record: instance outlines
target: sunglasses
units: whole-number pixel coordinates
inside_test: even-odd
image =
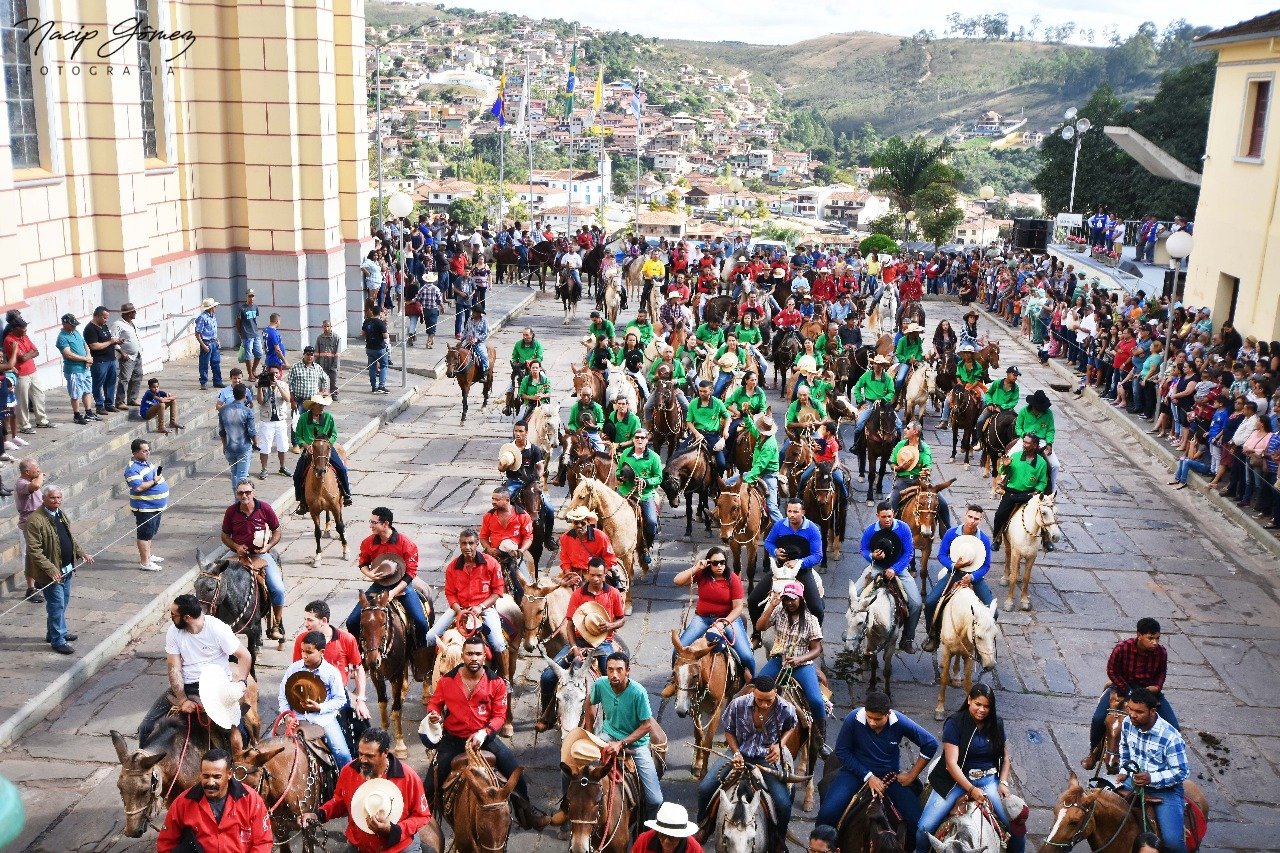
[[[236,494],[238,496],[249,496],[253,494],[253,490],[248,490],[246,491],[237,491]]]
[[[708,561],[708,565],[726,565],[727,561],[723,559],[713,559]]]

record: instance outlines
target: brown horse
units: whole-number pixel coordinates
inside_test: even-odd
[[[819,526],[823,544],[822,567],[828,566],[828,555],[836,561],[841,560],[841,548],[847,520],[847,502],[841,495],[829,462],[822,462],[817,464],[802,490],[802,497],[805,516]]]
[[[885,800],[881,797],[872,795],[869,788],[864,786],[851,803],[837,828],[839,846],[841,850],[859,851],[859,853],[900,853],[903,849],[905,839],[899,839],[899,835],[890,822],[886,813]],[[824,786],[839,766],[838,762],[829,758],[824,768]]]
[[[626,792],[622,769],[615,758],[606,762],[589,764],[569,779],[566,813],[571,827],[569,853],[626,853],[629,848],[630,830],[634,813],[640,808]]]
[[[290,722],[285,727],[291,731],[283,736],[266,738],[246,748],[237,730],[231,733],[231,770],[235,778],[261,795],[270,815],[272,832],[281,850],[289,853],[291,840],[301,835],[303,853],[311,853],[324,843],[316,839],[324,833],[301,827],[299,820],[302,814],[314,811],[331,796],[337,777],[337,769],[321,731],[313,726],[306,735]]]
[[[739,472],[746,472],[751,470],[754,457],[754,451],[757,441],[756,434],[742,422],[737,429],[732,444],[727,449],[727,463]]]
[[[941,500],[938,493],[946,489],[955,482],[954,478],[935,486],[929,480],[929,473],[926,469],[920,476],[916,485],[906,487],[901,492],[897,514],[911,529],[913,546],[921,555],[919,566],[919,580],[923,596],[928,576],[928,568],[935,539],[940,539],[943,531],[939,530],[938,515]]]
[[[962,448],[964,452],[964,465],[967,471],[970,466],[970,457],[975,445],[975,431],[977,419],[983,408],[981,396],[977,390],[957,385],[953,390],[953,403],[951,411],[952,439],[952,448],[951,459],[955,461],[958,443],[963,433]]]
[[[977,352],[975,359],[987,369],[987,376],[991,375],[990,371],[1000,367],[1000,341],[992,339]]]
[[[805,420],[802,426],[800,422],[791,424],[786,428],[791,440],[781,459],[778,475],[780,480],[786,484],[788,495],[800,495],[799,477],[814,459],[814,449],[810,431],[817,426],[816,411],[814,420]]]
[[[706,773],[710,752],[724,706],[743,686],[743,668],[727,645],[714,646],[703,637],[686,647],[680,643],[680,631],[672,629],[671,638],[675,653],[672,680],[676,686],[676,714],[682,718],[692,716],[696,744],[691,768],[695,779],[701,779]],[[729,630],[738,630],[736,625]]]
[[[563,646],[563,629],[567,619],[567,609],[572,590],[558,580],[540,581],[536,576],[534,584],[526,587],[521,606],[524,625],[524,650],[532,654],[541,644],[552,658]]]
[[[740,480],[736,487],[726,487],[722,484],[716,504],[716,515],[720,528],[721,541],[731,550],[734,572],[747,578],[747,591],[750,592],[754,585],[757,551],[768,525],[765,501],[758,489]],[[742,571],[742,553],[744,546],[746,550],[746,573]]]
[[[794,774],[805,775],[809,778],[802,786],[804,795],[801,807],[806,813],[814,809],[815,785],[812,777],[816,770],[822,745],[821,739],[815,735],[815,728],[812,713],[801,689],[795,679],[787,679],[779,691],[780,695],[793,705],[798,719],[798,725],[789,730],[783,737],[781,742],[790,752],[794,759]]]
[[[592,400],[603,403],[605,398],[606,386],[603,374],[599,371],[571,364],[574,392],[575,398],[585,387],[592,392]]]
[[[714,483],[713,467],[711,453],[704,438],[694,431],[690,445],[665,466],[661,486],[672,507],[679,507],[682,495],[685,499],[686,523],[685,537],[692,537],[694,513],[694,497],[698,499],[698,517],[703,521],[707,534],[711,534],[711,518],[709,512],[709,502]]]
[[[330,453],[333,446],[327,439],[318,438],[303,451],[310,455],[310,466],[304,481],[304,498],[308,512],[313,522],[316,550],[312,560],[312,566],[319,566],[322,554],[320,515],[325,514],[324,532],[328,533],[331,520],[336,527],[342,550],[342,558],[345,562],[350,558],[343,517],[343,504],[336,473],[331,467]],[[338,445],[338,453],[345,463],[346,459],[345,449]]]
[[[936,367],[936,390],[933,396],[934,411],[941,411],[944,401],[956,385],[956,373],[957,357],[953,347],[947,346],[937,354]]]
[[[1094,770],[1101,761],[1108,773],[1115,774],[1119,768],[1119,741],[1123,722],[1127,717],[1125,706],[1125,699],[1121,691],[1112,689],[1109,699],[1109,706],[1105,721],[1104,737],[1081,763],[1086,770]]]
[[[391,729],[395,739],[394,752],[402,759],[407,757],[408,749],[403,739],[401,712],[404,695],[407,691],[411,673],[409,661],[411,651],[409,647],[407,615],[398,607],[393,607],[386,593],[367,594],[362,590],[360,597],[362,611],[360,616],[358,642],[365,669],[377,691],[382,727]],[[391,687],[392,705],[389,717],[387,702],[387,684]],[[412,587],[404,594],[416,594]],[[428,611],[428,622],[432,618]]]
[[[457,380],[462,396],[462,412],[460,423],[465,423],[469,405],[469,392],[472,385],[482,380],[483,394],[481,407],[482,411],[488,404],[493,384],[493,367],[496,357],[496,349],[490,345],[485,346],[488,356],[488,368],[482,375],[475,353],[469,348],[451,344],[447,347],[446,362],[446,376]]]
[[[451,813],[445,815],[453,830],[453,847],[460,853],[493,853],[506,850],[512,815],[510,797],[520,779],[524,768],[517,767],[510,777],[505,779],[491,766],[487,758],[468,742],[466,754],[455,758],[453,772],[462,776]]]
[[[866,506],[875,506],[875,495],[884,495],[883,482],[890,455],[899,438],[893,405],[886,401],[876,401],[863,430],[861,442],[857,449],[859,461],[859,480],[866,478],[867,483]]]
[[[554,243],[543,240],[530,247],[528,264],[524,271],[524,284],[529,287],[534,276],[538,279],[541,289],[545,292],[545,274],[553,268],[556,251]],[[521,270],[519,252],[513,247],[504,248],[494,247],[493,254],[496,280],[500,284],[506,278],[514,282]]]
[[[669,378],[659,378],[653,390],[654,400],[651,421],[649,428],[651,436],[650,446],[655,453],[662,454],[662,448],[666,448],[665,462],[669,463],[685,429],[685,418],[680,407],[674,382]]]
[[[1146,816],[1141,814],[1140,800],[1132,794],[1123,795],[1107,788],[1084,788],[1073,771],[1067,788],[1059,798],[1053,810],[1055,820],[1041,850],[1069,851],[1086,840],[1092,850],[1126,851],[1134,849],[1136,839],[1146,826],[1153,826],[1156,822],[1149,810]],[[1183,783],[1186,802],[1199,808],[1206,820],[1209,815],[1209,807],[1203,791],[1196,783],[1189,780]]]
[[[611,488],[617,490],[617,473],[616,458],[612,451],[605,453],[596,451],[591,440],[585,431],[570,432],[569,440],[567,478],[568,490],[572,495],[581,479],[588,478],[599,480]]]
[[[803,346],[801,338],[798,333],[793,330],[783,330],[774,334],[770,358],[773,368],[773,382],[770,387],[784,391],[784,398],[788,383],[788,376],[797,354],[801,351]]]

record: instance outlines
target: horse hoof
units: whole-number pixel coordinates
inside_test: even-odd
[[[936,708],[934,713],[934,717],[935,721],[943,721],[946,717],[944,709],[940,708]]]
[[[1013,599],[1009,597],[1006,601],[1003,608],[1006,612],[1011,612],[1013,609]]]
[[[1020,607],[1022,611],[1029,611],[1032,609],[1030,599],[1025,597],[1021,599]]]
[[[397,758],[404,760],[408,758],[408,748],[403,740],[397,740],[394,749]]]
[[[861,482],[865,482],[865,475],[859,473],[858,477],[858,481]]]
[[[875,504],[873,500],[867,500],[866,505],[869,507],[873,507]]]
[[[964,469],[966,472],[970,470],[971,467],[969,463],[965,463],[964,465]]]
[[[344,561],[349,559],[349,554],[348,547],[344,544],[342,552],[342,558]]]

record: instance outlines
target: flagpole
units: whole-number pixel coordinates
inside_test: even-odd
[[[499,96],[502,100],[502,107],[503,119],[499,121],[499,192],[497,226],[498,230],[502,228],[504,220],[505,194],[504,190],[505,186],[505,91],[500,91]],[[506,59],[502,61],[501,79],[503,88],[505,88]]]
[[[635,220],[633,228],[633,234],[638,236],[639,232],[638,220],[640,205],[640,190],[639,183],[641,178],[640,165],[642,122],[640,115],[636,114],[637,128],[635,164]]]
[[[526,49],[525,75],[522,87],[522,124],[526,137],[527,149],[529,164],[529,187],[528,208],[530,221],[529,226],[532,232],[535,213],[535,207],[532,176],[534,168],[533,141],[528,122],[528,102],[530,95],[531,55]]]
[[[573,239],[574,211],[575,182],[574,177],[574,149],[576,136],[572,117],[576,90],[576,60],[578,33],[576,25],[573,51],[571,62],[571,72],[574,82],[573,88],[568,92],[567,113],[570,133],[569,146],[569,199],[568,203],[566,236],[571,242]]]

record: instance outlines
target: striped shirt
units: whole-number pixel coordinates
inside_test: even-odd
[[[722,713],[721,722],[723,730],[734,735],[743,756],[749,760],[763,762],[770,747],[778,744],[785,733],[798,725],[798,719],[794,707],[781,697],[777,698],[765,719],[761,728],[757,728],[753,718],[754,696],[750,694],[735,698],[729,702]]]
[[[157,482],[145,490],[139,491],[139,486],[145,482],[155,480],[158,476],[156,467],[148,463],[133,458],[125,470],[124,475],[130,491],[130,509],[136,512],[153,512],[162,511],[167,508],[169,489],[167,482],[163,481]]]
[[[318,364],[307,365],[304,361],[297,361],[288,371],[288,384],[293,395],[300,405],[307,401],[319,391],[327,387],[328,378],[323,368]]]

